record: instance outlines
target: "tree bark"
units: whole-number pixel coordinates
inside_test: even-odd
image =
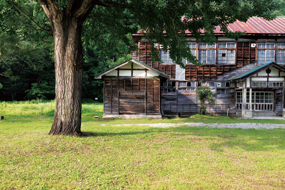
[[[93,0],[68,0],[66,7],[59,7],[57,1],[45,0],[38,0],[50,22],[53,33],[54,39],[55,74],[56,86],[55,84],[56,104],[53,124],[49,134],[54,135],[62,135],[81,136],[81,121],[82,99],[82,75],[83,53],[81,38],[81,34],[83,23],[92,10],[94,6]]]
[[[56,104],[53,124],[49,134],[56,135],[62,135],[81,136],[81,120],[82,98],[82,67],[83,61],[82,46],[81,37],[82,23],[76,19],[61,19],[53,23],[54,46],[55,68],[55,73],[56,83],[55,87],[56,99]]]

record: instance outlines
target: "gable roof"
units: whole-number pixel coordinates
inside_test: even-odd
[[[272,20],[267,20],[261,17],[251,17],[245,22],[237,20],[235,22],[231,23],[227,26],[227,29],[231,32],[244,32],[247,34],[273,34],[284,35],[285,33],[285,17],[278,17]],[[222,31],[220,26],[216,26],[214,30],[215,35],[216,34],[223,34],[224,32]],[[136,33],[138,34],[143,34],[145,30],[141,30]],[[202,28],[199,32],[203,33],[206,31]],[[191,34],[191,32],[187,30],[184,32],[187,34]],[[166,31],[163,32],[166,33]]]
[[[270,67],[274,67],[280,70],[285,71],[285,67],[274,62],[270,62],[262,65],[255,66],[255,67],[251,69],[234,76],[228,79],[229,80],[234,80],[243,79],[255,74]]]
[[[147,69],[147,70],[151,70],[155,72],[160,76],[165,77],[163,78],[168,78],[170,77],[166,74],[148,65],[133,58],[132,57],[129,61],[126,61],[123,62],[111,68],[109,68],[109,69],[102,72],[95,76],[95,79],[102,79],[102,76],[106,75],[106,74],[123,66],[129,63],[129,62],[130,61]]]

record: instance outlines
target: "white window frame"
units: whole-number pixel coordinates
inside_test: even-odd
[[[285,62],[285,43],[276,43],[276,63],[279,64],[284,64]]]
[[[204,64],[216,64],[216,45],[218,44],[214,43],[215,44],[210,45],[206,43],[199,43],[198,46],[198,62]],[[202,51],[205,51],[206,53],[205,57],[205,61],[201,62],[202,60],[201,61],[202,56],[201,55]],[[207,58],[211,57],[212,51],[214,51],[214,59],[211,58],[210,60]],[[204,47],[201,46],[205,45],[204,46]],[[213,62],[211,61],[214,60]]]
[[[217,64],[235,64],[236,50],[236,43],[234,42],[221,42],[217,43],[217,56],[218,54],[217,60]],[[222,44],[225,44],[225,47],[221,47]],[[230,46],[230,44],[234,44],[234,46]],[[229,52],[230,50],[230,54]]]
[[[273,43],[269,43],[271,42],[265,43],[260,43],[262,42],[258,43],[257,44],[257,64],[263,64],[268,63],[274,61],[275,61],[275,45],[277,44]],[[271,44],[273,44],[273,47],[267,47]],[[261,53],[265,55],[261,57],[260,58]],[[265,47],[260,47],[263,45]],[[270,52],[274,52],[272,53],[268,53]],[[260,59],[262,58],[264,57],[264,59]],[[273,58],[272,56],[273,54]],[[265,53],[262,53],[263,52]],[[269,57],[268,55],[269,54]]]

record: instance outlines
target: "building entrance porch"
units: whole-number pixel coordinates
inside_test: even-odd
[[[248,118],[262,116],[282,116],[284,102],[283,89],[266,89],[266,87],[263,91],[254,89],[254,90],[250,88],[251,89],[242,89],[242,91],[237,91],[236,94],[236,112],[238,116],[243,116],[241,117]]]
[[[250,94],[248,91],[246,94],[246,99],[245,108],[246,110],[261,111],[274,111],[274,92],[272,91],[252,91],[251,96],[251,105],[250,102],[250,97],[249,99]],[[243,101],[242,100],[242,92],[240,91],[241,92],[236,92],[236,106],[237,110],[242,110]]]

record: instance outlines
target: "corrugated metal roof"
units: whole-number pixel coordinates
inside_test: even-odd
[[[257,71],[263,68],[265,68],[269,65],[274,64],[272,65],[276,65],[284,69],[285,69],[285,67],[274,62],[270,62],[259,66],[257,66],[249,70],[237,75],[230,78],[227,80],[234,80],[241,79],[251,74],[252,74]]]
[[[263,18],[259,17],[252,17],[247,20],[247,22],[244,22],[237,20],[233,23],[230,23],[227,28],[231,32],[244,32],[248,34],[285,34],[285,17],[278,17],[273,20],[268,21]],[[214,31],[214,33],[218,34],[222,34],[223,33],[220,28],[218,25]],[[190,34],[191,32],[187,30],[185,32],[186,34]],[[143,32],[145,31],[141,30],[136,33],[145,33]],[[201,29],[201,33],[204,33],[204,29]]]

